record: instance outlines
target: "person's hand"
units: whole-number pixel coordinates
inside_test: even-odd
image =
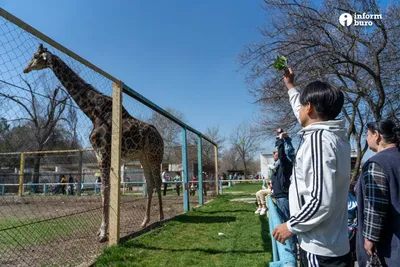
[[[371,257],[371,256],[375,255],[375,246],[374,242],[369,240],[365,238],[364,241],[364,248],[367,254],[367,255]]]
[[[293,70],[291,68],[287,68],[289,69],[286,69],[283,77],[285,84],[288,90],[294,88],[294,76],[295,78]]]
[[[285,244],[285,241],[294,235],[293,234],[293,233],[288,230],[287,226],[286,222],[285,222],[276,227],[273,232],[273,237],[279,242],[283,244]]]
[[[280,139],[284,139],[288,137],[288,136],[286,132],[284,132],[280,134],[279,137]]]

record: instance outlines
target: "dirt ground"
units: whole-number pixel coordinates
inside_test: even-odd
[[[107,243],[98,243],[96,234],[101,224],[101,198],[97,196],[25,196],[21,199],[11,196],[4,196],[0,199],[0,266],[39,266],[43,265],[66,266],[87,266],[98,256],[107,245]],[[145,214],[146,198],[134,196],[121,196],[121,207],[120,236],[122,237],[133,234],[139,230]],[[169,219],[183,212],[183,195],[179,196],[163,196],[164,219]],[[153,196],[151,208],[151,224],[159,220],[159,209],[157,196]],[[198,206],[198,196],[190,196],[190,207]],[[6,244],[1,240],[15,240],[14,245]],[[211,200],[212,196],[206,196],[205,201]],[[52,225],[62,229],[53,229],[48,225]],[[45,239],[42,235],[48,235]]]

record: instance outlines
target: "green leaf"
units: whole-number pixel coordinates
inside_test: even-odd
[[[275,61],[273,66],[278,70],[281,70],[279,71],[286,69],[288,65],[288,61],[286,57],[282,56],[277,56],[277,59]]]

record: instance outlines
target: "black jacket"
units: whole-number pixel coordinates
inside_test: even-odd
[[[288,197],[288,193],[290,184],[290,178],[292,174],[293,165],[287,157],[285,152],[284,145],[284,140],[279,138],[276,142],[277,151],[280,163],[272,177],[272,181],[273,195],[277,198],[284,197]]]

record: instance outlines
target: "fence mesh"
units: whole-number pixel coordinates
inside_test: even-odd
[[[108,244],[97,242],[97,232],[100,226],[102,215],[102,210],[97,159],[89,139],[93,126],[89,117],[98,116],[111,113],[112,81],[89,68],[9,21],[0,16],[0,207],[0,266],[30,266],[53,265],[70,266],[87,265],[96,258]],[[139,230],[145,214],[146,200],[146,188],[142,166],[138,160],[123,161],[121,168],[122,179],[121,190],[121,237],[133,234]],[[138,101],[124,94],[122,104],[132,117],[154,124],[164,139],[164,159],[162,167],[168,169],[171,179],[179,173],[182,178],[182,152],[181,127]],[[162,198],[165,218],[169,218],[183,212],[183,185],[181,181],[172,179],[167,184],[166,191]],[[189,181],[197,172],[197,137],[192,134],[188,141]],[[46,65],[33,53],[45,48],[51,55],[51,65]],[[153,194],[150,223],[158,221],[158,198]],[[216,191],[212,181],[215,177],[210,164],[210,171],[206,171],[210,190]],[[35,55],[36,65],[27,73],[22,73]],[[198,191],[190,199],[190,206],[198,205]],[[22,189],[23,197],[18,196],[21,178],[23,183]],[[209,200],[212,194],[208,194],[205,200]],[[99,99],[94,106],[93,99]],[[203,148],[203,158],[207,154]],[[39,44],[43,44],[43,48],[39,48]]]

